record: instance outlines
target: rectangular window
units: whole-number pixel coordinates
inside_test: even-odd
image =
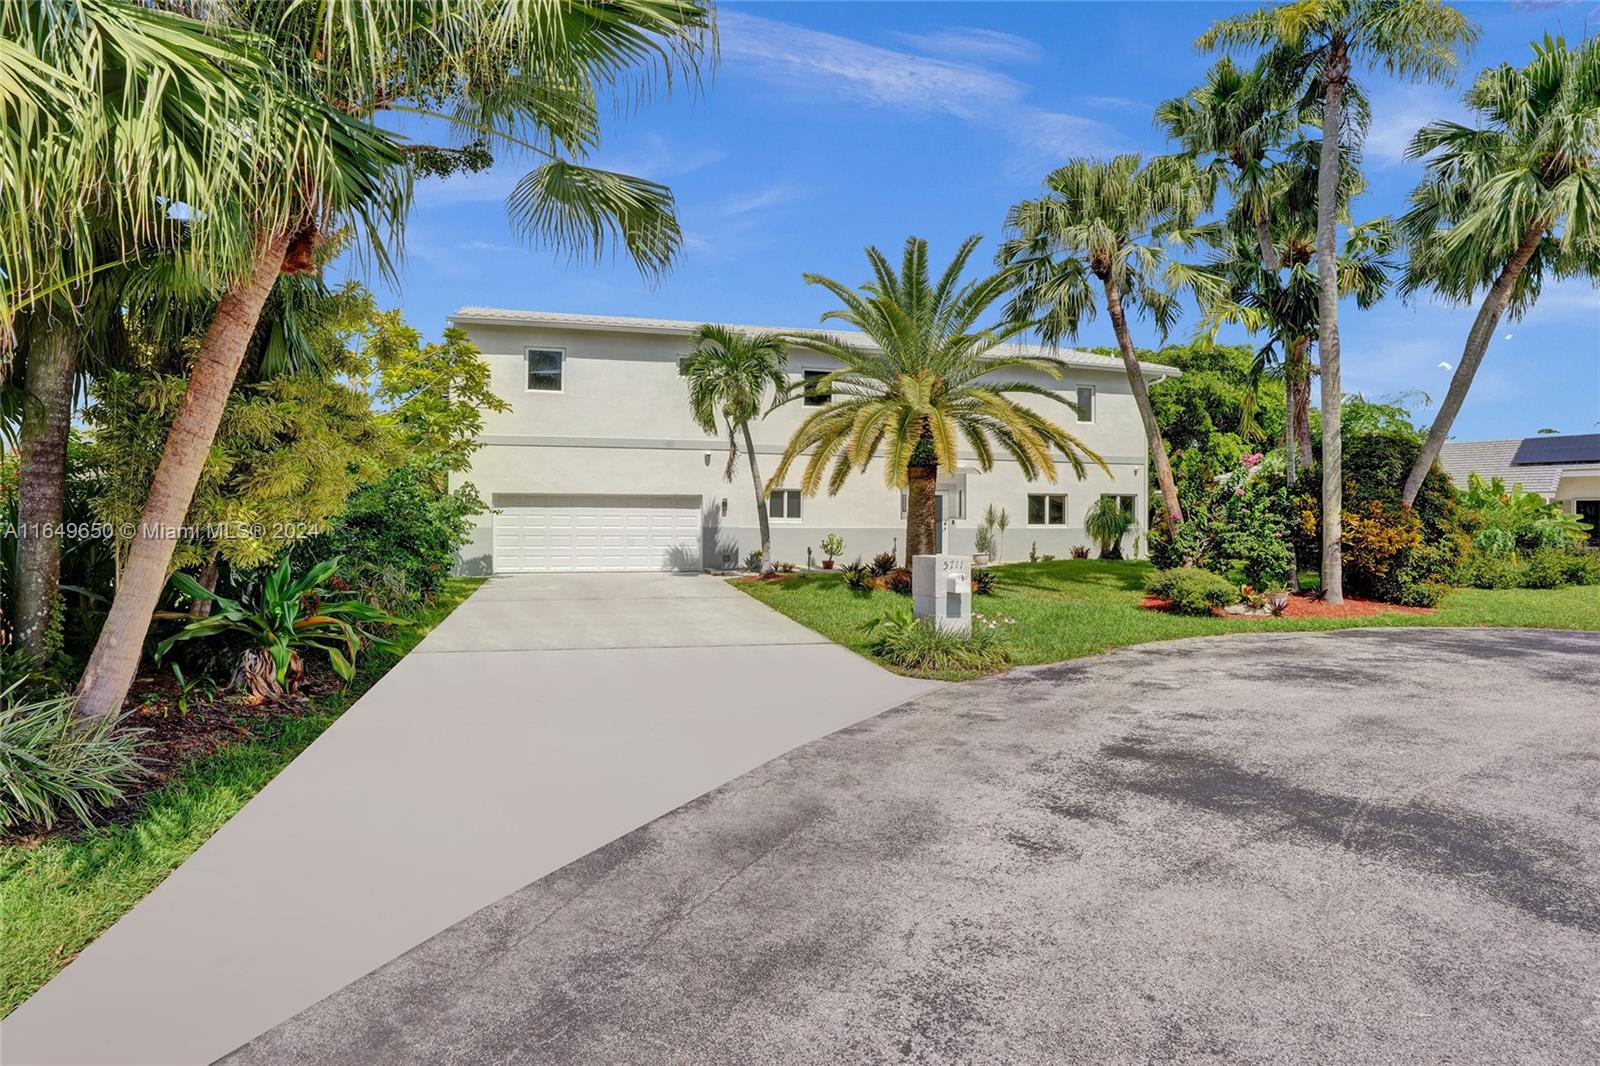
[[[818,388],[818,383],[829,374],[828,370],[803,370],[803,382],[804,402],[805,406],[820,406],[831,402],[831,392]]]
[[[1092,423],[1095,419],[1094,412],[1095,390],[1093,386],[1085,386],[1081,385],[1076,387],[1076,404],[1079,409],[1078,422],[1083,423]]]
[[[527,391],[563,392],[564,353],[562,350],[529,348],[527,352]]]
[[[1118,500],[1124,513],[1131,515],[1136,515],[1137,500],[1137,496],[1128,495],[1102,494],[1102,498],[1110,497]]]
[[[1062,494],[1031,494],[1027,497],[1028,503],[1028,525],[1066,525],[1066,496]]]
[[[779,490],[770,494],[768,503],[769,509],[769,516],[774,519],[797,520],[801,519],[801,494],[799,490]]]

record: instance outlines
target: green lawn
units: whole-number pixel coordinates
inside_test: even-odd
[[[253,740],[231,744],[192,764],[164,786],[146,796],[144,808],[129,822],[73,835],[54,836],[35,846],[0,846],[0,992],[0,1017],[10,1012],[53,976],[62,965],[153,889],[317,737],[478,586],[482,579],[452,579],[439,604],[416,618],[417,627],[402,631],[398,653],[371,653],[361,660],[355,680],[336,694],[319,698],[303,715],[261,720]]]
[[[1016,619],[1016,626],[1006,626],[1013,663],[1020,665],[1048,663],[1094,654],[1115,647],[1174,638],[1270,630],[1319,630],[1373,626],[1500,626],[1600,630],[1600,587],[1578,587],[1556,590],[1453,590],[1434,614],[1392,614],[1346,619],[1299,619],[1188,617],[1140,608],[1145,579],[1153,568],[1144,562],[1061,561],[993,567],[998,580],[995,595],[974,597],[974,611]],[[852,591],[838,574],[816,573],[778,582],[738,582],[736,587],[838,643],[871,658],[871,638],[862,630],[867,622],[910,600],[886,591]]]

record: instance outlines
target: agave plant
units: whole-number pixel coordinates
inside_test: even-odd
[[[337,569],[337,559],[316,564],[297,580],[293,577],[287,557],[264,581],[258,597],[235,600],[209,590],[187,574],[176,573],[171,583],[188,598],[215,603],[212,615],[192,622],[156,646],[158,661],[176,642],[242,632],[255,643],[242,654],[230,684],[260,700],[297,692],[305,669],[299,651],[314,648],[326,653],[334,670],[346,681],[353,679],[356,659],[362,647],[393,648],[395,642],[365,627],[376,625],[401,626],[407,622],[357,598],[333,600],[324,585]]]

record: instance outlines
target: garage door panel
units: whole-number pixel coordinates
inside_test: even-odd
[[[522,494],[495,494],[491,503],[498,511],[494,519],[494,569],[498,572],[526,572],[572,570],[621,571],[654,571],[683,567],[698,568],[701,548],[701,498],[680,496],[545,496]]]

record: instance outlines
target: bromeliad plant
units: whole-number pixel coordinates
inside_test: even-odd
[[[353,678],[356,658],[363,647],[394,648],[394,642],[367,627],[375,625],[405,626],[406,621],[356,598],[329,600],[330,591],[324,586],[337,570],[337,560],[322,561],[295,580],[287,557],[264,581],[258,597],[234,600],[209,590],[187,574],[175,573],[171,582],[184,596],[216,604],[211,616],[194,621],[160,643],[155,650],[158,661],[176,642],[242,632],[255,643],[242,653],[229,685],[259,701],[297,693],[305,671],[300,650],[317,649],[326,653],[334,670],[347,682]]]

